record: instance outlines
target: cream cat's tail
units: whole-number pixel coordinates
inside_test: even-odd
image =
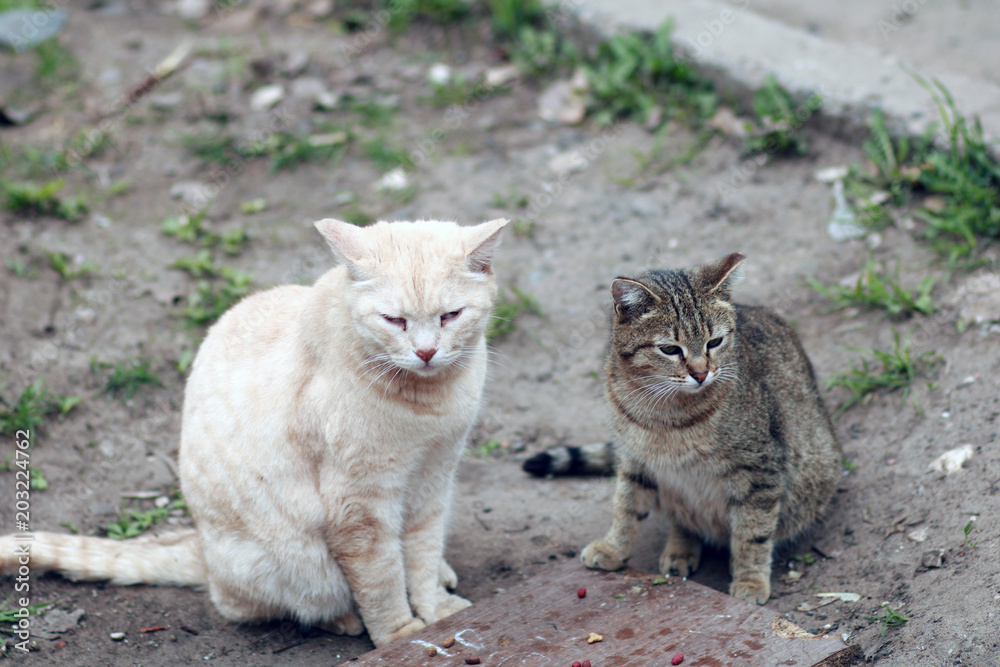
[[[27,570],[34,576],[46,571],[55,571],[72,580],[110,580],[112,584],[127,585],[142,583],[160,585],[191,586],[207,583],[206,570],[197,534],[193,529],[150,538],[139,538],[122,541],[108,539],[46,532],[0,536],[0,575],[23,575]]]

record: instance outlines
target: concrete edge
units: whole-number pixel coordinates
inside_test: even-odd
[[[723,97],[735,100],[742,108],[750,108],[753,94],[770,74],[801,103],[818,92],[824,100],[810,126],[850,141],[858,141],[869,136],[871,113],[881,109],[892,133],[920,136],[936,123],[940,134],[940,114],[929,92],[906,71],[906,63],[886,57],[869,47],[831,42],[746,11],[750,0],[562,0],[564,6],[571,4],[580,20],[603,37],[625,30],[653,31],[669,18],[674,20],[674,40],[679,53],[703,76],[711,80]],[[936,78],[946,86],[955,101],[956,108],[967,118],[979,115],[987,141],[1000,140],[1000,87],[955,72],[910,66],[911,70],[928,80]]]

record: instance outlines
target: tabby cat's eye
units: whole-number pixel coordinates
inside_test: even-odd
[[[405,318],[395,317],[388,316],[383,314],[382,317],[388,322],[394,325],[401,327],[405,331],[407,326],[407,322]]]
[[[441,323],[442,327],[447,321],[457,318],[463,310],[462,308],[443,314],[440,318]]]
[[[722,343],[723,339],[722,337],[718,337],[707,342],[706,348],[711,349],[717,347]]]
[[[683,352],[680,347],[675,345],[668,346],[660,346],[660,351],[666,355],[671,356],[675,355],[679,355]]]

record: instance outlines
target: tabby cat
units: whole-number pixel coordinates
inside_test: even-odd
[[[840,449],[817,388],[813,370],[795,333],[774,313],[764,308],[732,304],[730,291],[741,278],[743,255],[735,252],[714,263],[686,270],[659,270],[612,281],[614,309],[610,351],[606,363],[606,392],[611,408],[618,465],[612,524],[607,536],[586,546],[581,555],[586,567],[617,571],[632,554],[642,520],[655,509],[670,523],[669,535],[658,564],[662,573],[687,576],[698,568],[703,541],[731,549],[731,595],[763,605],[769,598],[772,554],[776,546],[798,539],[826,511],[839,473]]]
[[[471,604],[445,590],[456,586],[456,575],[442,557],[456,467],[480,406],[486,372],[485,332],[497,292],[491,261],[507,220],[496,220],[468,228],[445,222],[379,223],[364,229],[331,219],[315,223],[342,262],[311,286],[282,286],[248,297],[225,314],[209,332],[199,350],[185,392],[180,451],[181,488],[197,527],[186,533],[124,541],[37,532],[30,547],[32,571],[56,570],[73,579],[108,579],[117,584],[207,585],[216,609],[229,620],[251,622],[284,617],[353,635],[366,628],[377,647],[420,629]],[[16,542],[9,536],[0,539],[0,567],[7,573],[17,569]]]

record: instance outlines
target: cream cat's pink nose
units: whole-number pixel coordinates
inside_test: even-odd
[[[422,360],[426,363],[429,363],[432,357],[436,354],[437,350],[434,348],[429,349],[415,350],[415,354]]]

